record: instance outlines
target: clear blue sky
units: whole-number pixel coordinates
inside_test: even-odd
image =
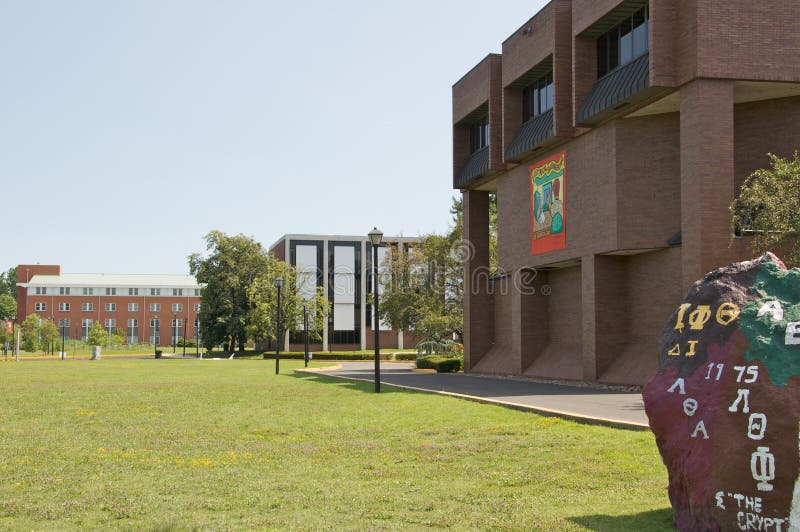
[[[451,86],[543,6],[545,1],[422,0],[382,1],[155,0],[0,0],[0,181],[2,188],[3,241],[0,247],[0,270],[22,263],[61,264],[65,273],[185,273],[187,254],[204,250],[203,235],[213,229],[249,235],[268,247],[284,233],[365,234],[375,225],[388,234],[416,235],[445,231],[450,222],[451,182]]]

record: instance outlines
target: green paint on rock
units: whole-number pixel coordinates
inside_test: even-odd
[[[751,292],[760,297],[745,304],[739,319],[739,325],[751,345],[744,355],[745,360],[762,362],[773,384],[780,386],[786,386],[789,378],[800,373],[800,345],[785,345],[787,324],[791,322],[800,322],[800,269],[794,268],[790,270],[782,269],[770,256],[766,256]],[[783,311],[783,319],[777,322],[769,312],[759,317],[758,312],[765,303],[770,301],[779,301]]]

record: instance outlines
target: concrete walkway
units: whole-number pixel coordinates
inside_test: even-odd
[[[457,397],[465,399],[567,418],[582,422],[642,430],[649,429],[641,394],[637,392],[538,382],[530,380],[447,373],[423,373],[414,371],[414,363],[381,363],[381,384]],[[353,380],[374,382],[374,364],[370,362],[341,362],[335,366],[310,370],[297,370]]]

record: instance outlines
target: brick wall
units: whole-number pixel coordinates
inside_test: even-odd
[[[532,18],[525,23],[507,39],[502,44],[503,77],[502,81],[503,87],[507,86],[552,54],[554,49],[556,4],[561,3],[561,0],[555,0],[548,4]]]
[[[791,157],[794,151],[800,149],[800,133],[797,128],[800,123],[800,97],[794,97],[735,105],[734,110],[735,136],[735,177],[734,181],[737,193],[744,180],[756,169],[769,167],[769,159],[766,153],[773,153],[783,157]]]
[[[795,0],[764,0],[755,2],[751,0],[695,0],[697,8],[696,20],[698,24],[697,41],[698,68],[697,75],[701,77],[760,80],[800,81],[800,63],[797,59],[800,54],[800,4]]]
[[[616,188],[618,249],[629,249],[664,247],[669,239],[681,230],[680,147],[680,117],[678,113],[669,113],[639,118],[624,119],[616,122],[617,143],[616,172]]]

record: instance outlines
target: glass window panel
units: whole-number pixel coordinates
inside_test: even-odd
[[[645,22],[644,23],[635,28],[633,34],[633,56],[637,57],[643,54],[649,49],[648,36],[648,32],[649,24]]]
[[[635,29],[642,24],[643,24],[646,19],[645,14],[645,9],[643,8],[632,15],[631,22],[632,20],[632,28]]]
[[[531,90],[529,86],[523,90],[523,122],[525,122],[531,118]]]
[[[616,37],[616,32],[609,36],[608,63],[608,71],[611,71],[619,65],[619,41]]]
[[[631,61],[633,57],[633,37],[632,33],[628,32],[621,37],[619,47],[619,64],[623,65]]]

